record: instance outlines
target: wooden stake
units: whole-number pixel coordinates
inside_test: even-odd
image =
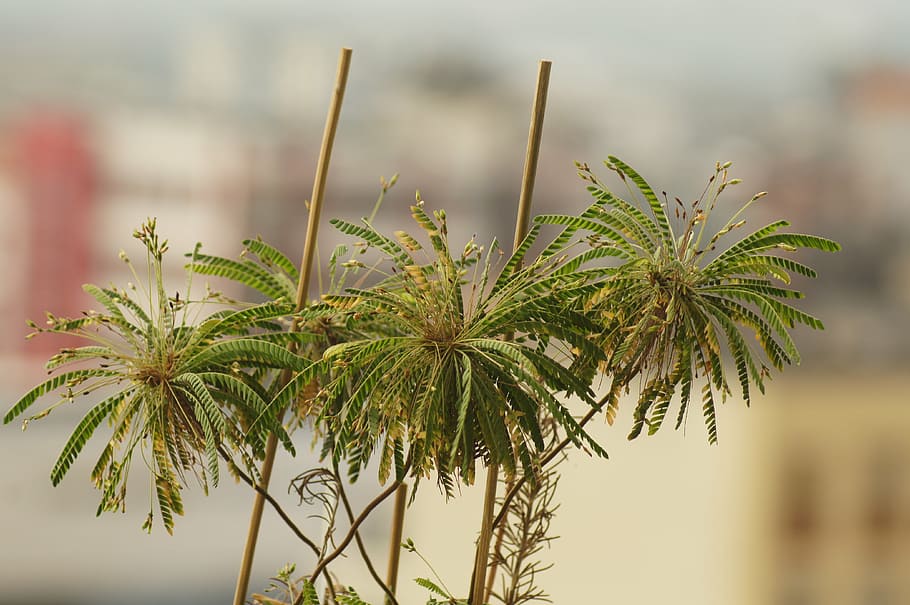
[[[331,154],[348,76],[352,52],[351,48],[342,48],[340,53],[334,91],[331,100],[326,121],[310,205],[304,248],[302,255],[300,276],[297,289],[296,306],[298,311],[303,308],[307,297],[317,237],[318,226]],[[233,601],[234,605],[243,605],[247,594],[251,570],[260,527],[265,497],[257,491],[252,509],[247,538]],[[266,453],[261,472],[261,488],[268,489],[277,447],[277,437],[271,434],[266,445]],[[284,372],[281,377],[282,384],[286,384],[291,378],[291,372]],[[291,331],[297,331],[298,327],[296,321],[291,327]]]
[[[542,136],[550,73],[552,62],[545,60],[541,60],[539,66],[536,94],[533,107],[527,147],[515,231],[514,245],[516,249],[527,234],[529,225],[531,204],[536,176]]]
[[[403,483],[397,489],[395,498],[393,514],[393,522],[390,542],[388,570],[386,583],[393,595],[396,594],[397,579],[398,575],[403,531],[404,516],[406,507],[407,485]],[[391,599],[387,598],[386,601],[387,605],[391,605]]]
[[[516,222],[513,250],[517,248],[528,232],[531,204],[538,163],[546,104],[551,62],[542,59],[539,64],[536,95],[534,101]],[[494,464],[488,467],[483,507],[481,531],[478,539],[469,601],[469,605],[482,605],[485,601],[487,571],[492,535],[493,506],[495,502],[499,467]]]

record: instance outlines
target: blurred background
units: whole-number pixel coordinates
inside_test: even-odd
[[[171,240],[172,288],[182,285],[181,254],[201,240],[209,253],[234,256],[244,238],[259,234],[297,259],[303,244],[306,210],[340,46],[353,46],[354,58],[329,178],[324,215],[355,219],[370,212],[382,175],[401,174],[377,221],[381,229],[401,228],[416,188],[431,207],[446,207],[456,239],[511,240],[538,59],[554,61],[534,205],[537,212],[576,212],[588,203],[572,161],[596,163],[613,153],[635,167],[656,187],[688,200],[698,197],[716,161],[733,160],[733,174],[746,182],[726,198],[733,208],[759,190],[771,192],[748,216],[753,228],[782,216],[797,230],[836,238],[845,249],[837,255],[801,255],[821,273],[806,289],[805,309],[826,321],[826,332],[796,334],[805,362],[775,382],[751,410],[731,400],[719,412],[720,445],[709,447],[697,421],[686,431],[626,443],[627,422],[593,429],[612,456],[606,463],[576,453],[566,464],[553,531],[561,537],[542,556],[556,565],[540,579],[555,603],[843,605],[910,605],[910,331],[910,5],[900,0],[755,2],[661,1],[435,3],[411,1],[310,3],[279,0],[174,2],[3,0],[0,4],[0,389],[4,410],[44,374],[43,363],[59,344],[50,339],[24,340],[26,318],[75,314],[91,305],[80,284],[127,281],[116,253],[137,251],[131,232],[148,216],[158,216],[159,231]],[[98,499],[87,479],[94,442],[61,486],[53,490],[46,476],[82,409],[64,409],[22,433],[17,426],[0,427],[0,604],[225,603],[232,594],[252,498],[242,487],[224,484],[209,499],[193,492],[173,537],[139,530],[146,513],[139,484],[125,515],[92,516]],[[456,593],[466,591],[481,495],[475,488],[447,504],[428,484],[404,529]],[[267,508],[252,586],[259,591],[284,562],[297,561],[304,572],[311,561]],[[423,591],[408,579],[430,573],[415,556],[403,555],[402,603],[424,603]],[[367,529],[370,549],[384,562],[388,510],[381,508]],[[273,483],[276,494],[311,461],[305,456],[279,463]],[[352,554],[341,579],[380,601]],[[356,485],[362,503],[377,490],[372,474]],[[321,247],[325,259],[334,237],[324,219]],[[285,501],[302,523],[308,513]]]

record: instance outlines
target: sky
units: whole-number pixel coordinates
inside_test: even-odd
[[[910,5],[899,0],[837,1],[806,0],[755,2],[714,2],[706,0],[674,0],[555,2],[533,0],[522,2],[419,2],[415,0],[311,2],[268,0],[253,3],[236,0],[185,2],[50,1],[4,0],[0,6],[0,46],[5,52],[64,53],[71,58],[105,56],[153,64],[164,59],[189,29],[212,25],[228,28],[249,39],[251,47],[267,45],[275,32],[300,31],[333,47],[349,45],[362,52],[401,55],[427,53],[443,45],[493,62],[511,64],[545,57],[596,76],[600,71],[638,72],[647,77],[684,80],[700,85],[721,79],[757,93],[811,84],[806,74],[833,65],[848,65],[854,61],[907,59],[910,49]]]

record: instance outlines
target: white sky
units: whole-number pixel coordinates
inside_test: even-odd
[[[435,2],[411,0],[308,2],[296,0],[235,0],[182,2],[175,0],[151,2],[104,0],[1,0],[0,5],[0,49],[7,53],[27,48],[53,54],[56,48],[73,56],[91,53],[138,57],[153,62],[168,53],[183,32],[204,25],[226,26],[257,46],[268,44],[271,34],[291,31],[306,34],[333,48],[348,44],[360,51],[398,56],[448,48],[506,63],[528,62],[544,57],[585,70],[637,70],[650,77],[705,82],[722,77],[748,89],[766,90],[769,84],[798,87],[808,72],[873,60],[910,61],[910,3],[899,0],[789,0],[749,1],[667,0],[556,2],[551,0]]]

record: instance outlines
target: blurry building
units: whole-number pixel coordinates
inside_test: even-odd
[[[760,432],[751,496],[754,500],[754,531],[755,560],[748,592],[756,605],[895,605],[910,603],[910,444],[905,437],[910,431],[910,410],[906,405],[907,380],[886,372],[785,382],[780,390],[783,400],[775,401]]]
[[[226,254],[237,254],[241,240],[245,237],[250,203],[250,181],[245,140],[233,128],[216,119],[210,119],[191,111],[149,107],[112,107],[95,118],[95,136],[104,182],[94,228],[104,237],[97,250],[98,270],[102,275],[116,275],[119,264],[116,250],[132,246],[129,234],[147,217],[158,217],[160,233],[171,241],[171,268],[178,271],[184,261],[182,253],[191,251],[195,242],[204,242],[207,249]]]
[[[66,111],[36,110],[20,117],[9,126],[7,144],[7,181],[0,196],[4,220],[4,237],[10,274],[6,278],[0,296],[0,304],[7,312],[3,314],[4,334],[10,335],[2,345],[9,353],[35,353],[48,356],[70,341],[62,337],[49,337],[26,349],[24,337],[28,332],[24,317],[43,323],[45,310],[49,310],[60,316],[77,316],[86,304],[80,287],[89,277],[93,218],[97,195],[97,161],[90,144],[89,134],[80,116]],[[54,309],[47,309],[48,301],[53,301]]]
[[[867,215],[876,218],[880,224],[887,225],[882,234],[884,238],[875,251],[883,264],[886,275],[883,286],[886,296],[895,300],[905,310],[910,309],[910,206],[910,173],[907,169],[907,146],[910,139],[910,67],[895,65],[876,65],[857,72],[844,81],[843,103],[847,118],[845,122],[848,159],[849,165],[857,167],[853,172],[858,182],[855,192],[861,218],[864,223]]]

